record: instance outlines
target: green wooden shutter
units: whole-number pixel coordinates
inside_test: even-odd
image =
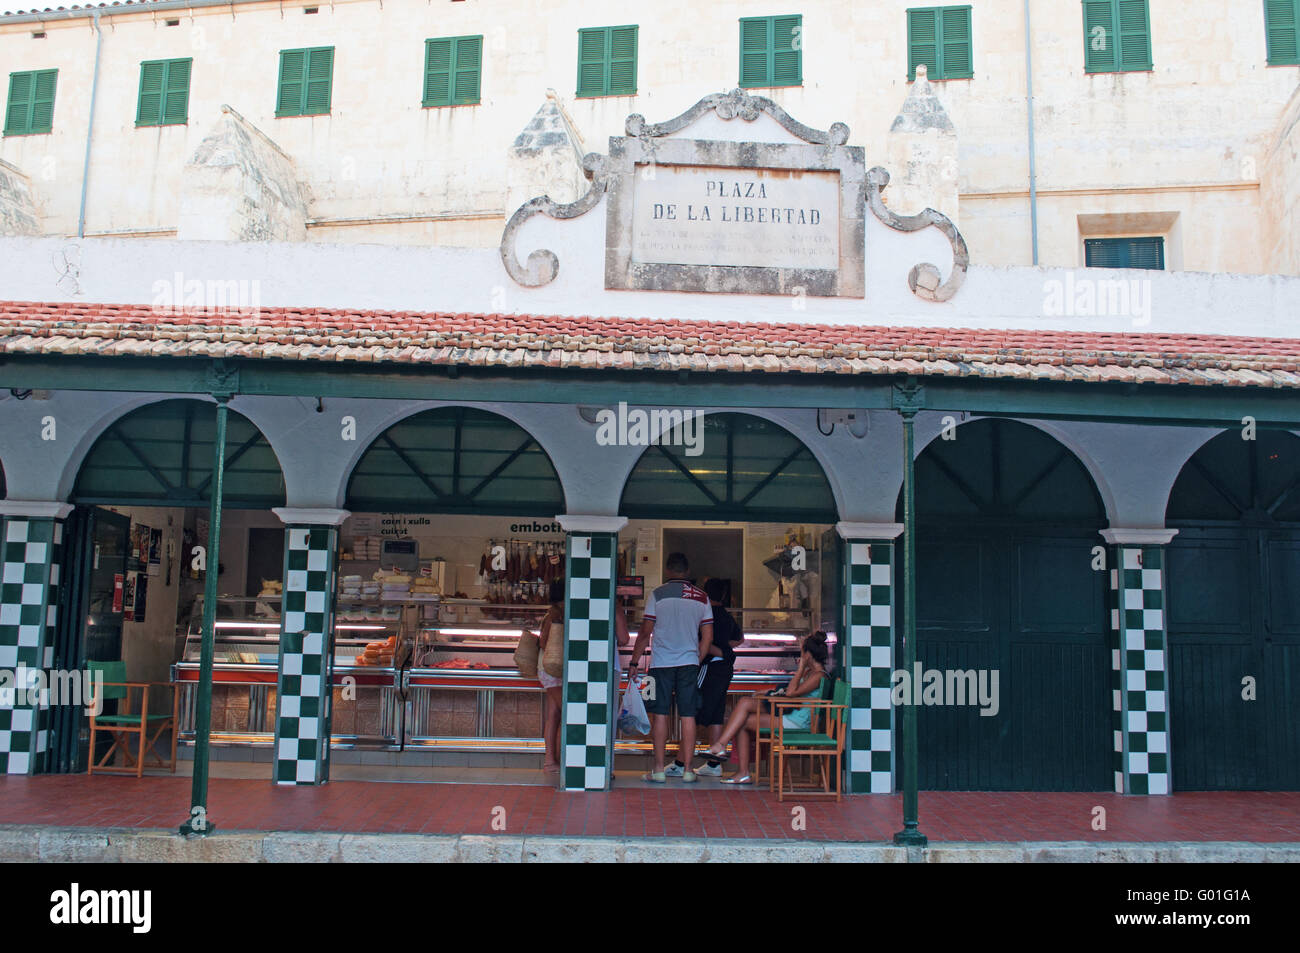
[[[142,62],[136,121],[136,126],[155,125],[161,121],[163,106],[164,77],[166,65],[163,61]]]
[[[426,40],[426,55],[423,106],[429,107],[450,105],[452,85],[452,38],[440,38]]]
[[[1152,66],[1148,9],[1148,0],[1118,0],[1118,19],[1120,66],[1123,70],[1149,70]]]
[[[926,65],[928,78],[941,78],[939,55],[940,22],[938,9],[913,9],[907,11],[908,25],[908,81],[914,81],[916,66],[922,64]]]
[[[1083,4],[1085,52],[1085,72],[1113,72],[1117,67],[1118,34],[1115,23],[1115,10],[1113,0],[1086,0]]]
[[[1267,60],[1270,65],[1300,65],[1300,0],[1265,0],[1265,22],[1267,46]]]
[[[192,62],[191,58],[167,61],[165,73],[165,91],[163,97],[161,123],[166,124],[185,124],[188,118],[188,99]]]
[[[1085,263],[1087,267],[1102,268],[1115,268],[1124,267],[1126,257],[1122,245],[1114,239],[1090,239],[1085,241]]]
[[[1152,61],[1148,4],[1147,0],[1083,0],[1085,55],[1085,71],[1090,72],[1143,71],[1152,69]]]
[[[802,84],[801,59],[803,42],[801,16],[773,17],[772,86],[796,86]]]
[[[968,78],[973,76],[971,18],[971,7],[948,7],[940,9],[941,41],[940,55],[941,79]]]
[[[142,62],[136,126],[150,126],[187,123],[188,98],[192,60],[188,59]]]
[[[307,50],[287,50],[281,52],[278,98],[276,112],[276,116],[294,116],[302,114]]]
[[[637,51],[637,25],[581,29],[579,33],[578,96],[630,95],[636,93]]]
[[[458,105],[480,103],[480,88],[482,41],[482,36],[466,36],[456,38],[454,44],[454,85],[453,102]]]
[[[8,98],[6,107],[4,135],[21,134],[28,132],[34,75],[29,72],[11,73]]]
[[[331,99],[333,47],[308,50],[306,74],[306,96],[303,111],[304,115],[321,115],[330,113]]]
[[[15,72],[11,74],[8,97],[5,106],[4,135],[23,135],[35,133],[47,133],[51,131],[57,78],[57,70]]]
[[[35,78],[29,132],[34,133],[50,132],[52,128],[52,120],[54,105],[57,70],[37,71]]]
[[[1163,238],[1159,237],[1129,239],[1128,244],[1129,263],[1127,267],[1141,269],[1164,270],[1164,255]]]
[[[608,94],[634,95],[636,91],[637,47],[637,26],[625,26],[610,29],[610,45]]]
[[[1164,246],[1162,237],[1150,237],[1091,239],[1085,240],[1085,263],[1087,267],[1104,268],[1128,268],[1154,270],[1164,270]]]
[[[577,96],[598,96],[606,94],[606,51],[608,31],[602,29],[585,29],[579,31],[579,55]]]
[[[745,87],[762,87],[770,84],[769,60],[771,20],[765,18],[749,18],[740,20],[740,86]]]

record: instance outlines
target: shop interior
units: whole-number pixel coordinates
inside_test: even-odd
[[[513,659],[521,628],[536,629],[546,609],[549,584],[564,577],[564,534],[557,522],[512,517],[354,513],[340,527],[334,635],[333,769],[338,776],[446,779],[476,768],[509,780],[540,779],[541,694],[537,681],[519,676]],[[693,580],[724,579],[731,609],[746,636],[738,654],[733,692],[742,693],[778,686],[797,663],[797,638],[821,625],[824,525],[732,524],[632,519],[619,535],[620,602],[634,639],[647,594],[663,581],[663,560],[670,550],[687,554]],[[85,643],[87,659],[124,659],[129,679],[175,684],[181,696],[180,736],[182,765],[192,736],[201,633],[203,574],[190,553],[207,542],[208,511],[197,508],[115,507],[94,508],[98,559]],[[284,542],[284,525],[269,511],[231,510],[224,512],[218,582],[212,726],[214,773],[269,778],[274,723]],[[646,750],[646,738],[619,738],[616,751],[626,764]],[[160,684],[151,708],[167,703]],[[622,648],[620,668],[626,669],[630,647]],[[794,569],[795,547],[804,548]]]
[[[350,479],[336,557],[330,777],[340,779],[554,784],[542,771],[542,690],[538,680],[520,675],[514,657],[522,629],[538,629],[551,584],[565,578],[565,533],[555,518],[521,514],[564,511],[563,495],[550,460],[522,430],[494,414],[444,407],[395,424],[360,457]],[[787,511],[792,486],[819,520],[717,519],[724,506],[690,507],[663,461],[672,451],[653,447],[626,482],[624,510],[630,518],[618,536],[619,602],[634,640],[648,593],[661,583],[667,553],[685,552],[693,581],[723,579],[729,608],[744,632],[729,697],[780,687],[797,665],[799,637],[820,627],[835,633],[839,593],[838,545],[824,476],[793,437],[741,415],[709,417],[714,453],[726,455],[721,495],[737,498],[736,514]],[[153,682],[151,709],[170,708],[169,690],[179,695],[180,772],[189,769],[195,720],[205,570],[193,553],[207,544],[209,511],[198,498],[189,506],[123,506],[112,498],[149,496],[118,489],[123,470],[97,445],[79,483],[75,535],[94,541],[81,650],[84,659],[124,660],[129,680]],[[220,555],[206,564],[218,572],[211,733],[212,775],[271,778],[286,527],[271,508],[282,504],[283,483],[274,456],[254,427],[232,414],[243,458],[228,467],[233,504],[223,510]],[[137,411],[118,427],[121,443],[133,450],[169,427],[175,431],[171,453],[203,459],[198,423],[191,401],[174,401]],[[619,736],[614,744],[616,779],[640,775],[649,759],[649,738]],[[432,501],[430,473],[454,474]],[[186,475],[181,478],[200,494],[199,474]],[[620,668],[626,670],[630,645],[621,650]],[[701,475],[711,472],[707,458],[695,466]]]

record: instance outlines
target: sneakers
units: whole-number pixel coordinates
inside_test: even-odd
[[[683,778],[686,771],[684,767],[674,762],[667,765],[663,768],[663,774],[668,778]]]
[[[689,770],[685,770],[681,779],[683,783],[693,783],[698,780],[697,775],[694,771]]]
[[[721,765],[709,765],[707,763],[695,769],[696,774],[707,777],[721,777],[722,773],[722,769]]]

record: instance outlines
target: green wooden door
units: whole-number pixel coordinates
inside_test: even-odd
[[[129,545],[130,517],[97,507],[77,507],[65,523],[63,555],[59,576],[64,580],[57,610],[53,665],[56,670],[86,672],[88,661],[113,661],[123,659],[123,612],[114,605],[115,588],[124,577]],[[85,770],[89,749],[88,721],[81,705],[52,705],[50,719],[51,736],[48,769],[51,773],[78,773]],[[111,738],[103,737],[96,741],[101,759],[111,745]],[[116,700],[105,701],[105,712],[111,714],[118,704]]]
[[[1256,441],[1243,441],[1235,430],[1209,441],[1186,465],[1170,496],[1169,525],[1180,529],[1169,548],[1167,579],[1172,771],[1174,790],[1300,790],[1300,517],[1300,441],[1288,434],[1261,433]]]
[[[1104,573],[1091,569],[1093,547],[1101,544],[1102,508],[1085,470],[1065,448],[1040,431],[1012,421],[980,421],[958,429],[956,441],[933,443],[917,462],[917,657],[925,669],[944,673],[983,672],[991,696],[996,671],[996,714],[992,704],[922,704],[917,712],[920,787],[933,790],[1107,790],[1113,786],[1112,735]]]

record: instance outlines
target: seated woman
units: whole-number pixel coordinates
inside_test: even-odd
[[[721,780],[725,784],[753,784],[753,779],[748,773],[751,732],[756,739],[760,730],[773,728],[773,715],[761,710],[764,697],[751,696],[738,701],[717,741],[708,749],[707,756],[720,761],[725,760],[726,745],[734,738],[737,742],[737,750],[741,767],[737,774]],[[777,693],[786,697],[804,697],[815,698],[822,679],[825,675],[828,656],[826,632],[816,631],[804,639],[798,667],[784,691]],[[809,730],[813,708],[804,706],[791,710],[782,716],[784,728],[792,730]]]

